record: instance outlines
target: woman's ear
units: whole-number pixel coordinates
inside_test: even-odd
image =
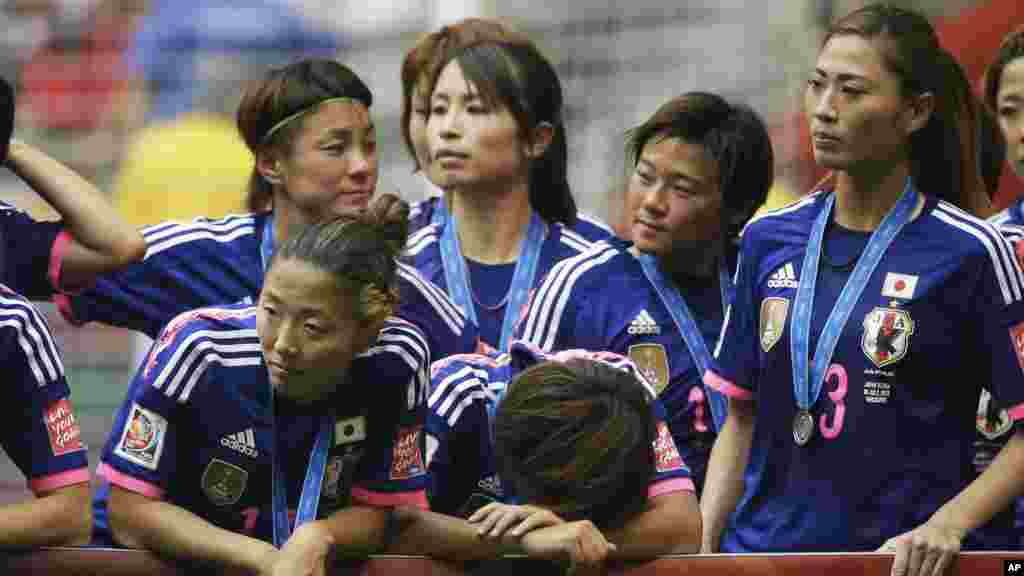
[[[273,151],[267,150],[259,152],[255,156],[255,165],[256,169],[267,182],[273,185],[277,185],[282,183],[281,164],[278,154]]]
[[[536,159],[542,157],[553,140],[555,129],[551,123],[547,122],[541,122],[531,130],[530,138],[524,144],[524,152],[525,156],[531,159]]]

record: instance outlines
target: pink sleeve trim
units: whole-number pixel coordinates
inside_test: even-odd
[[[90,475],[87,466],[50,475],[34,478],[30,480],[29,485],[30,490],[37,495],[41,493],[50,492],[68,486],[90,482]]]
[[[60,279],[62,268],[63,260],[72,239],[70,233],[65,229],[60,232],[56,237],[51,248],[48,272],[49,281],[54,290],[58,292],[62,291]]]
[[[1024,420],[1024,402],[1015,406],[1007,411],[1012,421]]]
[[[53,295],[53,301],[65,321],[72,325],[77,326],[82,325],[82,322],[75,318],[73,312],[70,297],[66,294],[59,292]]]
[[[652,484],[648,487],[647,498],[651,499],[661,495],[680,491],[695,492],[695,486],[691,478],[671,478],[665,480],[659,481]]]
[[[703,380],[704,384],[722,393],[731,398],[739,400],[750,400],[754,397],[751,391],[740,387],[724,379],[709,369],[704,372]]]
[[[359,487],[353,487],[351,493],[352,499],[357,502],[376,507],[411,506],[422,509],[427,509],[429,507],[424,489],[408,492],[385,493],[372,491]]]
[[[116,470],[105,463],[101,462],[97,468],[97,476],[105,478],[112,484],[153,499],[162,499],[164,495],[165,491],[159,487]]]

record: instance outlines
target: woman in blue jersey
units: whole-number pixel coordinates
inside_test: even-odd
[[[12,138],[15,103],[12,87],[0,77],[0,161],[46,201],[61,217],[60,221],[37,221],[26,213],[5,202],[0,202],[0,282],[31,300],[47,299],[56,289],[75,290],[87,286],[97,275],[113,271],[142,258],[145,251],[145,244],[140,234],[123,221],[95,187],[72,170],[33,146]]]
[[[450,521],[415,509],[425,509],[424,409],[429,385],[427,339],[419,328],[397,317],[397,260],[406,240],[408,205],[385,194],[363,212],[320,221],[295,234],[274,253],[256,306],[239,304],[193,310],[175,318],[160,335],[140,369],[117,416],[98,471],[112,485],[108,505],[112,537],[119,544],[149,549],[163,556],[220,568],[237,568],[260,574],[321,574],[332,551],[347,555],[362,555],[376,551],[431,554],[455,560],[495,556],[504,550],[556,558],[566,556],[576,541],[558,530],[482,544],[465,521],[440,532]]]
[[[931,25],[916,13],[873,3],[838,20],[827,34],[806,88],[805,101],[816,161],[835,172],[822,189],[804,200],[752,221],[743,233],[735,297],[716,359],[704,382],[730,396],[728,416],[711,454],[702,501],[705,551],[802,551],[881,550],[895,552],[893,574],[942,574],[960,548],[965,533],[985,523],[1024,489],[1024,437],[1019,429],[983,474],[974,479],[971,463],[979,389],[989,383],[1014,420],[1024,417],[1024,276],[1009,244],[992,225],[960,208],[984,206],[984,198],[970,133],[961,130],[971,104],[958,98],[953,59],[944,57]]]
[[[497,34],[479,33],[483,40],[473,42],[472,24],[463,24],[464,30],[442,30],[427,69],[429,103],[426,127],[430,163],[425,174],[444,191],[444,198],[429,199],[413,209],[413,228],[408,253],[418,270],[442,287],[478,326],[482,343],[504,350],[530,290],[556,261],[578,253],[611,235],[607,227],[579,215],[567,181],[567,148],[561,85],[553,67],[530,41],[510,34],[508,40],[488,40]]]
[[[996,118],[1007,144],[1007,159],[1014,172],[1020,177],[1024,177],[1024,27],[1010,34],[1004,39],[993,61],[986,71],[984,79],[984,101]],[[994,223],[1003,224],[1024,225],[1024,198],[1017,200],[1008,208],[993,218]]]
[[[689,92],[664,103],[650,118],[630,132],[627,150],[632,170],[626,189],[632,243],[613,242],[557,264],[538,287],[518,328],[520,337],[548,351],[575,348],[611,351],[630,356],[652,382],[666,408],[668,424],[676,444],[691,469],[699,493],[702,488],[707,459],[716,429],[724,419],[724,397],[704,388],[701,380],[719,335],[731,289],[739,230],[765,199],[773,179],[773,154],[766,126],[753,110],[710,93]]]
[[[597,564],[607,558],[648,559],[662,554],[694,552],[700,544],[700,516],[690,474],[667,429],[664,410],[651,387],[628,358],[614,353],[570,350],[548,355],[527,343],[515,341],[508,352],[455,356],[433,364],[426,428],[431,510],[467,518],[486,541],[523,536],[535,530],[596,533],[599,553],[571,559],[584,564]]]
[[[177,314],[197,307],[255,300],[259,292],[266,263],[273,248],[307,225],[322,218],[364,208],[376,189],[378,168],[375,130],[370,112],[373,97],[364,82],[350,70],[334,60],[305,59],[272,71],[245,92],[237,114],[238,129],[255,158],[247,204],[257,212],[215,220],[201,218],[189,223],[164,222],[142,230],[149,249],[143,261],[120,272],[99,278],[94,286],[75,295],[57,295],[57,302],[66,317],[76,323],[94,321],[134,329],[153,337]],[[399,267],[399,288],[403,296],[398,315],[420,326],[430,339],[432,353],[437,357],[471,350],[475,345],[475,331],[443,292],[406,264]]]

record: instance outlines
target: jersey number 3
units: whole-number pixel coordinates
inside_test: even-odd
[[[827,413],[820,414],[819,427],[823,437],[830,440],[838,437],[842,430],[845,413],[845,404],[844,400],[848,389],[848,377],[845,368],[839,364],[831,364],[826,372],[824,379],[824,385],[828,390],[828,395],[834,407],[830,424]]]

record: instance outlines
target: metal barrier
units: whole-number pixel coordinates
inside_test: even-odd
[[[891,570],[892,555],[872,553],[701,555],[665,557],[643,564],[610,566],[608,574],[623,576],[693,576],[733,574],[755,576],[800,575],[855,576],[887,576]],[[173,565],[144,551],[100,548],[49,548],[21,554],[13,553],[0,555],[0,566],[4,575],[72,574],[76,576],[173,576],[197,573],[196,569]],[[433,576],[489,575],[541,576],[560,574],[564,571],[553,564],[519,557],[511,557],[459,567],[419,557],[375,556],[366,560],[337,563],[330,573],[334,576]],[[1024,562],[1024,551],[1000,553],[965,552],[961,554],[949,573],[953,576],[988,575],[996,576],[1011,573],[1004,570],[1007,562]]]

